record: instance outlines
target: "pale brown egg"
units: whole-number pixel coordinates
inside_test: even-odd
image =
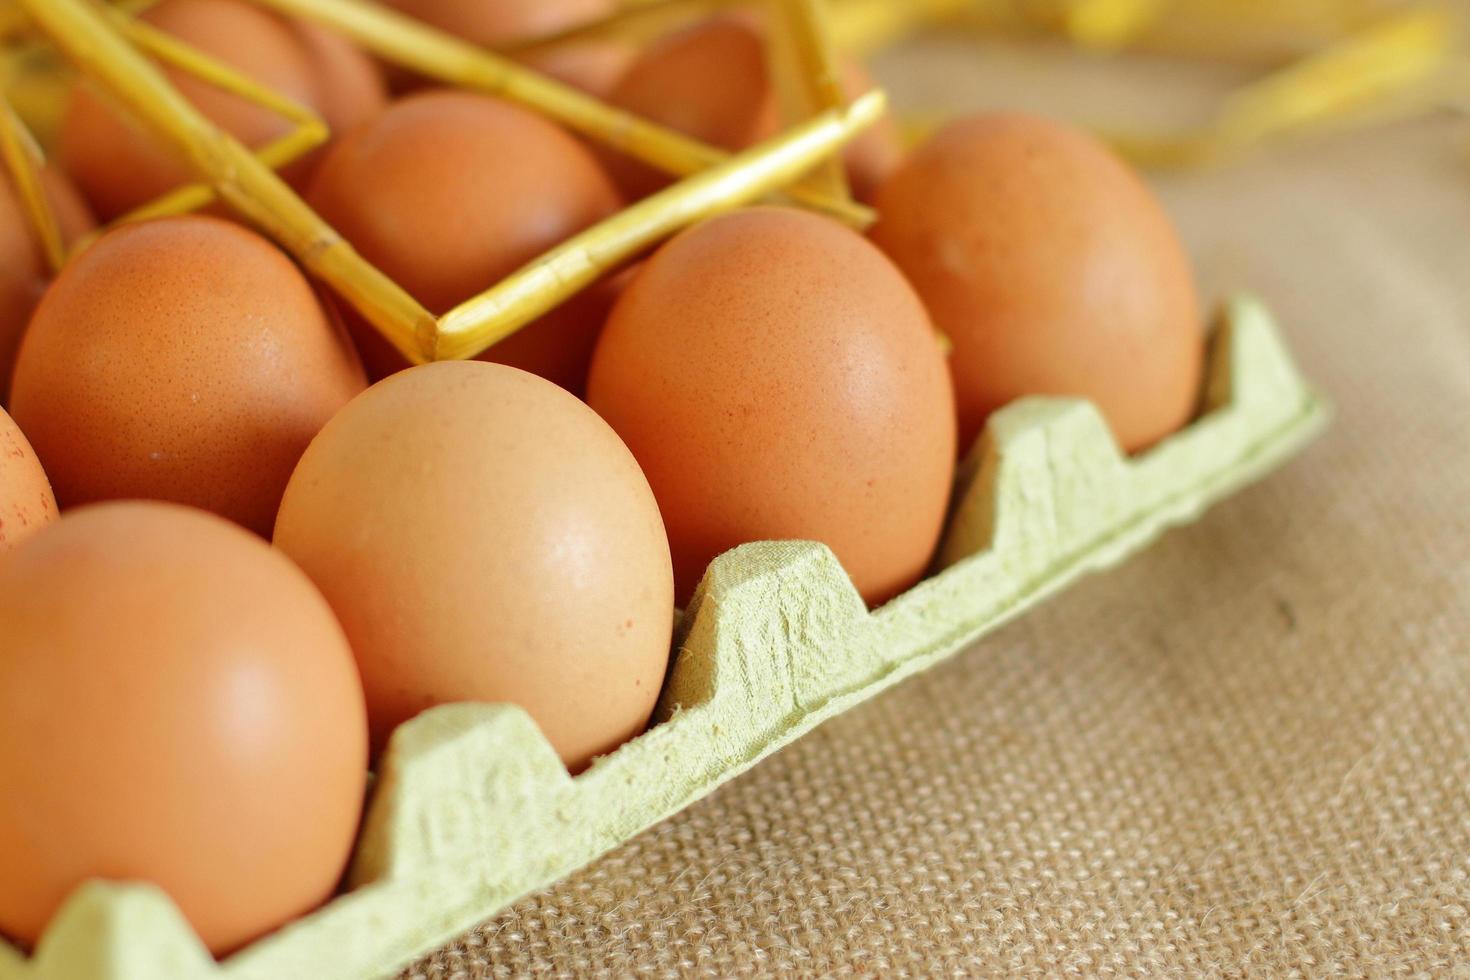
[[[282,492],[300,455],[323,424],[366,385],[362,367],[344,332],[291,261],[267,240],[229,221],[187,216],[126,225],[106,234],[67,265],[40,303],[20,351],[12,396],[12,415],[34,444],[63,507],[104,499],[151,498],[193,504],[269,535]]]
[[[142,14],[143,20],[254,78],[284,96],[319,112],[335,132],[356,124],[379,110],[386,101],[385,84],[378,66],[357,48],[322,28],[287,21],[243,0],[162,0]],[[60,128],[60,158],[102,219],[110,220],[196,178],[185,162],[165,143],[83,83],[74,89]],[[283,117],[171,68],[164,73],[206,117],[254,149],[287,134],[294,125]],[[282,174],[298,186],[308,178],[318,153],[284,168]]]
[[[1099,407],[1125,450],[1138,451],[1188,422],[1199,398],[1204,348],[1199,302],[1189,260],[1169,219],[1150,189],[1121,161],[1091,137],[1056,123],[1021,115],[982,115],[951,123],[914,154],[879,191],[873,240],[904,270],[953,346],[950,364],[956,386],[962,448],[967,451],[989,414],[1023,395],[1087,397]]]
[[[636,59],[607,97],[612,104],[717,147],[734,151],[750,146],[779,129],[780,117],[776,96],[768,78],[765,48],[760,30],[747,19],[725,16],[708,19],[660,39]],[[674,178],[628,157],[605,150],[609,170],[622,189],[631,197],[641,197],[668,184]]]
[[[9,415],[0,408],[0,554],[4,553],[54,520],[57,513],[57,506],[47,476],[29,443]]]
[[[527,110],[478,94],[438,90],[407,97],[343,140],[328,154],[310,188],[309,201],[357,250],[438,315],[481,292],[553,246],[618,210],[619,196],[591,153],[561,128]],[[611,298],[605,288],[593,288],[484,353],[483,358],[531,370],[577,393],[583,388],[588,360]],[[373,376],[381,377],[407,364],[361,317],[344,307],[344,313]]]
[[[332,420],[306,453],[286,493],[276,528],[275,544],[302,566],[322,590],[345,626],[366,686],[374,746],[381,748],[393,728],[433,705],[456,701],[511,702],[525,708],[574,771],[644,730],[662,683],[670,650],[673,597],[668,545],[654,499],[632,456],[609,427],[579,400],[541,378],[505,366],[472,361],[439,363],[408,369],[374,386]]]
[[[15,357],[24,331],[49,279],[49,272],[38,235],[8,172],[0,164],[0,406],[7,404]],[[65,242],[69,244],[93,228],[93,220],[85,204],[71,183],[59,170],[47,169],[42,172],[42,181]]]
[[[324,600],[298,568],[258,538],[209,514],[174,505],[128,501],[75,510],[0,561],[0,852],[6,856],[0,883],[0,932],[31,946],[69,893],[90,878],[151,882],[167,892],[213,953],[223,954],[315,907],[333,893],[352,846],[366,788],[367,733],[363,693],[345,637]]]
[[[830,545],[866,601],[880,604],[915,582],[925,570],[938,539],[950,492],[956,450],[952,388],[930,322],[913,291],[889,261],[863,237],[830,219],[795,210],[761,207],[712,219],[679,235],[648,259],[614,308],[597,348],[588,387],[588,401],[626,441],[650,481],[669,531],[680,603],[687,600],[711,559],[740,543],[772,539],[812,539]]]
[[[447,32],[484,46],[493,48],[549,35],[600,19],[617,10],[617,0],[388,0],[389,5],[408,15]]]
[[[769,74],[765,41],[758,17],[725,15],[706,20],[657,41],[632,63],[607,97],[612,104],[721,148],[736,152],[776,135],[782,125],[777,95]],[[897,124],[888,116],[852,142],[843,154],[853,192],[860,199],[866,199],[902,156]],[[626,195],[639,198],[668,184],[672,178],[630,158],[604,150],[610,171]],[[850,61],[843,66],[844,86],[850,96],[860,95],[874,86],[860,65]]]

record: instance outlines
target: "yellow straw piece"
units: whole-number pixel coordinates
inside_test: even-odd
[[[767,46],[772,78],[780,99],[784,120],[789,123],[810,118],[822,111],[843,106],[847,101],[842,82],[840,65],[826,28],[819,0],[776,0],[770,21]],[[834,155],[816,170],[812,182],[836,199],[851,200],[851,195],[843,159]]]
[[[977,10],[1011,6],[1014,0],[834,0],[829,4],[831,36],[836,49],[862,57],[888,45],[927,25],[951,20],[962,14],[975,14]]]
[[[1405,4],[1396,0],[1167,0],[1144,28],[1129,38],[1129,46],[1145,50],[1197,57],[1275,65],[1307,56],[1376,21],[1404,10]]]
[[[1227,100],[1218,128],[1217,140],[1226,151],[1249,146],[1274,136],[1340,115],[1422,83],[1449,62],[1458,39],[1459,22],[1447,9],[1428,8],[1391,17],[1351,36],[1345,41],[1242,89]]]
[[[957,0],[947,5],[944,0],[837,0],[835,26],[840,47],[867,50],[884,45],[925,24],[946,21],[981,33],[1032,36],[1042,32],[1058,35],[1078,45],[1103,50],[1134,49],[1196,57],[1274,65],[1308,55],[1381,18],[1404,11],[1403,0]]]
[[[48,145],[63,111],[69,91],[69,83],[64,61],[45,43],[26,42],[11,46],[0,45],[0,89],[16,112],[43,147]]]
[[[1103,50],[1115,50],[1133,41],[1157,20],[1171,0],[1072,0],[1065,14],[1064,20],[1066,34],[1080,46]]]
[[[13,40],[30,36],[34,33],[33,24],[20,5],[14,0],[0,0],[0,46]],[[138,13],[157,2],[157,0],[98,0],[98,2],[109,5],[115,10],[131,15]]]
[[[381,58],[450,85],[483,91],[535,109],[572,129],[668,173],[686,176],[726,161],[729,154],[670,129],[656,125],[629,112],[615,109],[584,93],[524,67],[511,60],[429,26],[385,7],[353,0],[255,0],[261,5],[333,28]],[[822,191],[798,184],[786,189],[792,198],[857,227],[866,227],[875,218],[871,211],[850,201],[836,199]]]
[[[325,140],[326,125],[314,111],[266,86],[223,62],[202,52],[171,34],[158,29],[146,22],[114,14],[112,18],[119,31],[139,48],[164,63],[181,70],[215,88],[253,103],[292,121],[304,128],[320,130],[319,138]]]
[[[1182,133],[1164,135],[1112,134],[1109,138],[1121,152],[1143,165],[1163,167],[1196,166],[1236,157],[1269,141],[1308,131],[1320,132],[1350,125],[1401,117],[1449,103],[1448,87],[1441,83],[1453,69],[1460,30],[1460,20],[1444,8],[1419,8],[1380,20],[1318,54],[1307,57],[1242,88],[1227,98],[1212,124]]]
[[[881,91],[872,91],[845,108],[830,110],[791,130],[651,196],[570,239],[488,291],[450,311],[441,320],[438,347],[429,353],[436,359],[470,358],[554,307],[561,298],[578,291],[677,230],[703,218],[750,203],[807,170],[877,120],[885,110],[886,98]]]
[[[5,97],[0,92],[0,154],[29,218],[39,237],[45,259],[52,272],[59,271],[66,259],[66,251],[57,217],[47,197],[41,177],[45,162],[43,154],[30,133]]]

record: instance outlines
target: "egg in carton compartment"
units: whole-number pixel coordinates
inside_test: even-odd
[[[1254,297],[1238,296],[1225,305],[1213,334],[1202,414],[1190,426],[1137,457],[1125,458],[1092,405],[1072,399],[1025,398],[994,415],[961,470],[956,507],[933,575],[898,598],[870,612],[828,548],[810,542],[761,542],[741,546],[713,562],[678,628],[674,666],[650,729],[573,777],[524,711],[509,705],[448,705],[430,710],[396,731],[377,778],[344,895],[217,964],[162,892],[150,886],[93,882],[73,894],[30,957],[0,945],[0,980],[59,980],[74,977],[274,978],[305,975],[325,980],[388,974],[521,898],[565,876],[692,803],[820,724],[958,652],[1088,572],[1112,566],[1291,457],[1322,429],[1331,414],[1328,401],[1301,378],[1267,309]]]

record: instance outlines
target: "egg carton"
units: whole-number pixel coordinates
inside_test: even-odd
[[[1213,335],[1201,416],[1187,428],[1140,456],[1124,458],[1094,406],[1072,399],[1025,399],[995,414],[960,473],[956,507],[932,577],[871,613],[828,548],[811,542],[761,542],[738,547],[713,562],[676,631],[677,656],[650,729],[573,778],[525,712],[511,705],[449,705],[430,710],[395,732],[372,795],[344,895],[217,964],[164,893],[149,885],[96,882],[80,887],[60,911],[31,958],[0,944],[0,980],[70,980],[83,977],[259,980],[357,978],[390,973],[529,893],[547,886],[694,802],[830,718],[952,655],[1086,572],[1109,567],[1291,456],[1324,426],[1328,402],[1301,379],[1267,310],[1243,295],[1227,302]]]

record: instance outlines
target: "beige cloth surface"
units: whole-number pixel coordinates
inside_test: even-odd
[[[1329,435],[1296,462],[1115,571],[1090,579],[949,662],[821,728],[730,785],[545,893],[526,900],[410,970],[412,977],[812,974],[816,975],[1470,975],[1470,160],[1465,123],[1442,118],[1287,150],[1225,171],[1161,181],[1211,291],[1249,284],[1274,306],[1306,372],[1338,401],[1339,416]],[[951,109],[1018,101],[1039,104],[1032,88],[1005,89],[970,50],[934,41],[889,58],[882,67],[903,101]],[[1169,97],[1197,90],[1182,72]],[[1157,65],[1139,88],[1159,95]]]

